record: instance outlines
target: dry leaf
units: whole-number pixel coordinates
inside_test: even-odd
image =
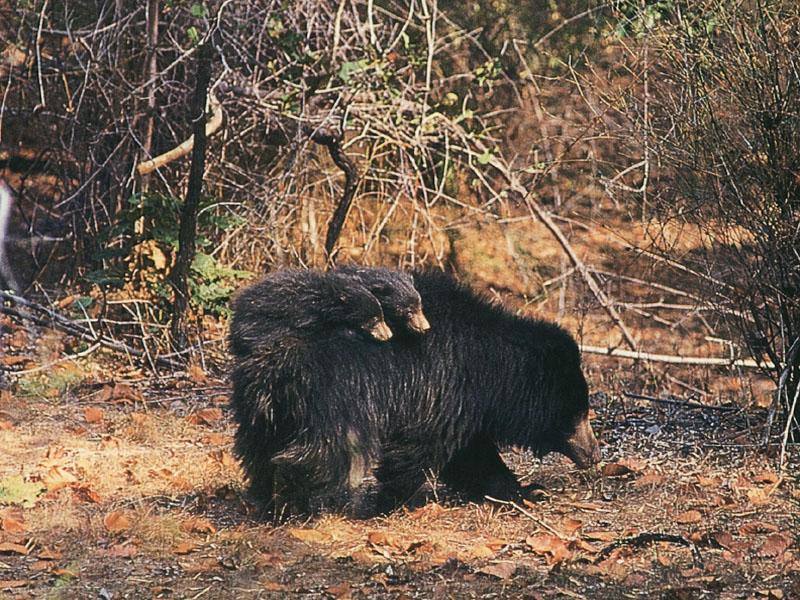
[[[570,558],[572,554],[567,545],[562,539],[557,536],[549,534],[540,534],[526,538],[526,544],[534,553],[545,556],[549,564],[561,562]]]
[[[15,554],[26,555],[29,553],[29,549],[25,545],[14,543],[8,542],[0,543],[0,554]]]
[[[145,399],[140,392],[125,384],[119,383],[104,386],[100,392],[97,400],[102,403],[108,402],[121,403],[132,403],[141,402]]]
[[[0,580],[0,590],[5,589],[14,589],[23,587],[27,586],[29,582],[26,580]]]
[[[180,527],[182,531],[186,532],[203,533],[207,533],[212,534],[216,533],[216,529],[210,521],[204,518],[196,517],[192,517],[182,522]]]
[[[337,600],[349,600],[352,596],[352,588],[348,583],[344,582],[339,584],[326,587],[326,592],[331,595]]]
[[[225,450],[216,450],[209,453],[209,456],[215,461],[219,463],[224,467],[229,468],[234,468],[238,467],[238,462],[231,453]]]
[[[762,545],[758,549],[757,554],[762,557],[769,558],[779,557],[792,545],[792,539],[789,535],[782,533],[776,533],[768,536]]]
[[[486,545],[475,545],[470,548],[461,554],[464,556],[463,560],[477,559],[488,558],[493,558],[495,555],[497,553]]]
[[[104,417],[104,412],[102,409],[95,407],[87,407],[84,411],[84,417],[87,423],[98,423],[102,421]]]
[[[779,531],[779,527],[773,524],[762,521],[751,521],[740,526],[738,530],[741,535],[751,535],[761,533],[771,533]]]
[[[608,463],[601,468],[601,472],[602,476],[609,477],[619,477],[627,475],[633,472],[632,469],[627,466],[620,463]]]
[[[697,475],[697,479],[699,484],[703,487],[717,487],[722,484],[722,480],[718,477],[710,477],[710,478]]]
[[[735,542],[733,537],[730,533],[721,531],[719,531],[709,534],[708,538],[714,542],[723,549],[730,550],[733,548]]]
[[[621,460],[620,462],[623,466],[627,466],[631,471],[636,472],[641,472],[645,470],[648,464],[642,460],[635,458],[629,457]]]
[[[187,416],[187,420],[191,423],[197,425],[211,425],[223,418],[223,413],[220,408],[212,407],[201,409]]]
[[[112,533],[124,531],[130,529],[130,521],[126,515],[119,511],[114,511],[106,514],[103,520],[104,525],[107,530]]]
[[[498,562],[486,566],[476,571],[479,573],[497,578],[503,580],[507,579],[513,576],[517,568],[515,564],[510,562]]]
[[[195,550],[198,546],[196,543],[189,541],[185,542],[182,542],[176,545],[173,549],[173,553],[177,555],[185,555],[190,553]]]
[[[573,548],[587,553],[594,554],[598,553],[601,549],[581,539],[576,539],[570,544]]]
[[[773,472],[769,471],[763,471],[756,474],[752,477],[752,482],[759,484],[773,484],[777,483],[780,479],[779,475]]]
[[[201,383],[205,383],[208,379],[207,375],[201,366],[196,364],[191,364],[187,370],[187,374],[190,379],[195,382]]]
[[[78,480],[76,476],[63,468],[56,466],[52,466],[42,478],[42,483],[44,484],[48,491],[54,491],[68,486],[77,482]]]
[[[98,504],[102,502],[102,496],[94,490],[88,486],[84,485],[80,486],[73,487],[73,497],[78,501]]]
[[[194,574],[207,573],[215,570],[220,566],[218,558],[209,557],[205,557],[192,562],[180,563],[183,570],[189,574]]]
[[[203,443],[207,445],[222,445],[227,444],[230,439],[228,435],[222,433],[214,432],[210,432],[203,436],[202,439]]]
[[[571,518],[567,518],[562,522],[561,527],[564,531],[568,533],[573,534],[583,526],[583,521],[576,519]]]
[[[611,531],[598,530],[596,531],[584,531],[581,535],[585,538],[594,541],[599,541],[608,542],[613,541],[617,538],[617,534]]]
[[[702,514],[697,510],[691,510],[680,513],[674,519],[676,523],[683,524],[689,524],[696,523],[702,520]]]
[[[635,488],[653,487],[661,485],[665,480],[664,476],[654,472],[649,472],[638,478],[633,484]]]
[[[114,544],[103,553],[107,556],[114,558],[131,558],[137,555],[139,549],[133,544]]]
[[[23,520],[10,515],[7,515],[0,518],[0,529],[10,534],[21,533],[26,530],[26,526]]]
[[[29,358],[22,356],[7,355],[0,358],[0,364],[2,364],[9,367],[23,364],[27,362]]]
[[[59,560],[63,558],[62,553],[54,550],[47,549],[43,549],[37,556],[38,559],[43,560]]]
[[[333,540],[329,534],[313,529],[291,528],[288,531],[291,536],[299,540],[309,543],[327,543]]]

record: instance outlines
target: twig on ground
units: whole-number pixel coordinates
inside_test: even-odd
[[[58,364],[87,356],[102,346],[100,342],[96,342],[86,349],[80,352],[65,356],[56,360],[47,363],[38,367],[13,372],[14,375],[28,375],[46,370]]]
[[[694,543],[679,535],[669,534],[654,532],[645,532],[640,534],[620,539],[613,542],[602,549],[594,560],[595,564],[608,557],[613,550],[626,545],[640,547],[655,542],[666,542],[679,544],[684,546],[690,548],[692,555],[694,565],[702,568],[704,564],[698,548]]]
[[[774,367],[770,361],[758,362],[752,359],[741,358],[737,359],[710,357],[686,357],[625,350],[617,348],[603,347],[581,344],[579,348],[582,352],[629,359],[675,364],[705,366],[715,366],[736,367],[772,370]]]
[[[510,506],[518,511],[533,521],[541,527],[560,538],[569,538],[565,534],[557,530],[540,519],[514,501],[509,501],[498,499],[485,494],[484,498],[494,503]]]
[[[628,392],[626,391],[622,393],[628,398],[645,400],[656,403],[682,406],[687,408],[725,412],[732,412],[740,410],[739,407],[707,405],[691,401],[678,399],[669,399],[659,398],[647,395]]]

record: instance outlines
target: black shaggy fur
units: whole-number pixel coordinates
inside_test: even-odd
[[[412,274],[378,267],[369,267],[353,264],[345,264],[336,268],[335,272],[346,277],[350,277],[358,284],[364,285],[373,293],[380,303],[387,321],[394,333],[401,333],[406,332],[414,334],[425,333],[429,328],[429,323],[424,315],[422,301],[419,293],[414,286]]]
[[[273,273],[242,291],[236,296],[232,304],[234,317],[231,322],[230,345],[232,353],[238,357],[245,357],[259,351],[259,347],[302,334],[310,339],[325,335],[334,330],[338,332],[362,330],[368,332],[384,319],[382,310],[376,297],[364,286],[343,275],[307,270],[286,270]]]
[[[588,395],[576,343],[565,331],[550,323],[518,317],[487,301],[442,273],[415,273],[414,278],[432,328],[426,335],[378,343],[329,328],[324,335],[291,335],[288,340],[258,335],[258,329],[242,328],[238,323],[251,321],[248,305],[240,301],[234,308],[232,347],[243,329],[256,335],[248,344],[259,350],[236,361],[232,404],[238,425],[236,449],[251,480],[253,495],[268,504],[272,500],[274,468],[280,466],[285,489],[279,492],[301,510],[334,506],[363,475],[367,465],[377,464],[375,475],[379,483],[378,508],[385,512],[414,495],[429,469],[454,488],[478,499],[484,494],[511,499],[520,493],[520,485],[498,455],[498,446],[516,445],[540,452],[567,452],[566,443],[588,411]]]

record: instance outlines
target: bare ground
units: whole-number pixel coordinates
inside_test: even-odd
[[[29,484],[0,507],[0,597],[109,598],[283,598],[800,598],[800,557],[797,544],[798,483],[794,469],[776,475],[774,459],[755,448],[765,411],[728,405],[722,410],[627,399],[619,394],[620,378],[593,394],[594,426],[603,443],[604,467],[594,472],[578,472],[567,460],[553,455],[541,461],[519,451],[506,454],[524,482],[542,486],[526,506],[462,504],[434,485],[419,505],[383,518],[361,520],[332,515],[279,524],[260,522],[244,497],[242,476],[230,452],[231,427],[226,414],[227,384],[195,367],[188,375],[158,380],[125,373],[109,359],[95,356],[85,362],[58,364],[3,393],[0,408],[0,498],[4,485]],[[607,380],[603,359],[589,359],[589,376],[595,381]],[[667,541],[653,541],[653,532],[678,536]]]

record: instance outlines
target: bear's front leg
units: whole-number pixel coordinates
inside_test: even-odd
[[[490,440],[482,436],[477,436],[465,447],[456,452],[441,472],[440,479],[450,488],[465,495],[471,501],[480,502],[487,496],[501,500],[518,500],[522,498],[523,491],[516,477],[503,461],[496,445]]]

